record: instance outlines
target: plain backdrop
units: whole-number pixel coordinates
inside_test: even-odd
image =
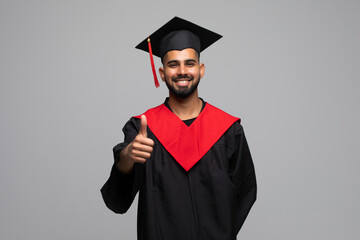
[[[100,189],[107,179],[113,162],[112,147],[123,140],[122,127],[129,118],[163,102],[168,93],[164,83],[158,90],[154,87],[148,54],[133,47],[174,16],[187,19],[221,34],[223,38],[204,52],[201,57],[207,69],[199,88],[200,96],[212,104],[242,119],[255,164],[258,182],[258,198],[237,239],[261,240],[266,239],[286,240],[321,239],[334,240],[343,239],[360,240],[360,188],[359,165],[360,157],[360,93],[360,2],[356,0],[303,0],[169,1],[84,1],[0,0],[0,239],[8,240],[77,239],[136,239],[136,201],[125,215],[116,215],[106,208],[100,194]],[[157,58],[155,64],[160,68],[160,62]]]

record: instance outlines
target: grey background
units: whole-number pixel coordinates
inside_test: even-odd
[[[165,85],[155,90],[147,53],[133,49],[135,45],[175,15],[185,18],[219,33],[225,36],[201,55],[206,67],[206,74],[200,85],[200,95],[209,102],[242,119],[255,163],[258,177],[258,199],[237,239],[360,239],[359,227],[360,217],[359,163],[360,121],[359,95],[360,65],[360,2],[355,0],[255,1],[132,1],[40,1],[0,0],[0,114],[0,239],[136,239],[136,204],[124,215],[113,214],[103,204],[99,190],[108,177],[112,161],[112,147],[123,139],[121,129],[129,118],[161,103],[167,94]]]

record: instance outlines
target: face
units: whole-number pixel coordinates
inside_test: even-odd
[[[186,98],[193,94],[196,90],[201,78],[203,77],[205,68],[204,64],[199,64],[199,58],[197,52],[193,49],[189,48],[180,51],[178,50],[174,50],[167,52],[163,59],[163,68],[159,68],[160,75],[162,79],[166,84],[171,94],[179,98]]]

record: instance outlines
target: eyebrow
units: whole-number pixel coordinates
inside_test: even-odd
[[[174,63],[178,63],[181,61],[177,60],[171,60],[166,63],[168,65]],[[198,62],[194,59],[187,59],[183,62]]]

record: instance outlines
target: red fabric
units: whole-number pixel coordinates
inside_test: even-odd
[[[148,127],[154,134],[163,146],[186,171],[190,170],[210,149],[226,131],[232,124],[240,119],[232,116],[217,108],[207,103],[205,107],[192,124],[189,127],[163,104],[157,107],[150,109],[144,113],[147,118]],[[135,117],[140,118],[141,115]]]
[[[154,63],[152,49],[151,45],[150,38],[148,38],[148,46],[150,58],[151,66],[154,78],[154,82],[157,89],[159,87],[159,83],[157,77]]]

